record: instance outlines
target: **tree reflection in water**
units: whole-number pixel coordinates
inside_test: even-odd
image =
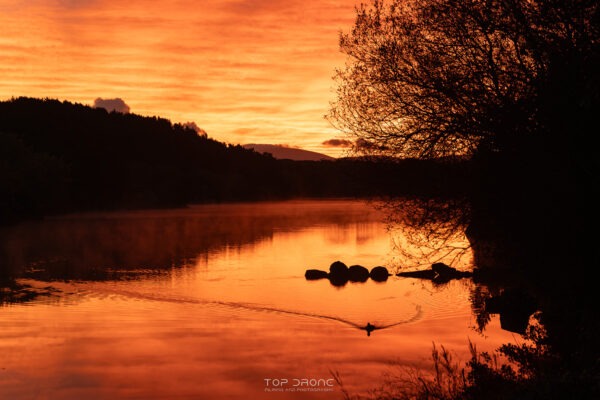
[[[568,273],[577,266],[565,264],[575,249],[569,246],[554,249],[548,239],[555,232],[541,231],[524,244],[522,231],[514,234],[520,240],[511,240],[511,233],[520,229],[519,214],[482,212],[480,205],[463,200],[422,200],[413,198],[386,202],[381,207],[389,212],[390,229],[401,229],[407,241],[397,244],[403,265],[420,266],[441,260],[459,266],[472,261],[474,285],[470,295],[478,332],[484,332],[492,314],[499,314],[502,328],[520,334],[523,340],[520,344],[504,344],[492,354],[479,352],[471,345],[471,359],[464,367],[453,361],[446,348],[432,348],[433,374],[429,376],[413,371],[403,372],[388,380],[374,393],[377,399],[600,399],[600,353],[596,333],[600,327],[593,303],[588,297],[593,289],[593,281],[578,274]],[[570,230],[557,230],[564,235],[570,235]],[[558,227],[565,225],[558,221]]]
[[[444,262],[448,264],[456,265],[459,269],[464,269],[471,264],[471,246],[467,239],[465,232],[470,213],[470,203],[464,198],[448,199],[409,197],[398,199],[386,199],[375,206],[384,211],[387,218],[388,227],[394,239],[394,246],[399,258],[399,269],[429,266],[436,262]]]

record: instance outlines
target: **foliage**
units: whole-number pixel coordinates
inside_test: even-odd
[[[333,374],[346,400],[368,399],[387,400],[506,400],[519,399],[523,400],[536,399],[596,399],[599,393],[597,358],[595,363],[581,365],[576,369],[564,362],[568,355],[562,355],[549,344],[550,338],[549,333],[540,323],[534,323],[529,326],[521,344],[505,344],[492,354],[478,351],[475,345],[469,342],[471,357],[466,364],[454,361],[451,353],[443,346],[437,347],[434,342],[432,350],[432,367],[430,371],[425,371],[400,367],[393,373],[389,373],[383,383],[369,395],[352,394],[344,385],[339,373]],[[534,318],[539,321],[544,315],[538,314]],[[592,353],[584,358],[595,358]]]
[[[340,48],[349,57],[346,68],[337,72],[337,100],[332,106],[329,118],[337,126],[357,138],[356,149],[359,153],[425,158],[495,152],[528,152],[541,145],[566,155],[585,153],[590,137],[584,123],[591,122],[598,105],[599,31],[597,2],[582,0],[490,0],[374,0],[371,5],[358,7],[356,21],[351,32],[341,35]]]
[[[21,138],[15,135],[0,132],[0,221],[7,221],[23,213],[35,215],[44,215],[47,211],[61,209],[61,203],[67,195],[67,188],[70,179],[68,167],[60,159],[46,153],[36,152],[26,145]]]
[[[467,382],[465,371],[458,362],[454,361],[451,353],[443,346],[437,347],[434,342],[431,355],[432,365],[432,372],[428,373],[414,369],[401,368],[398,373],[392,373],[388,374],[383,384],[372,392],[370,396],[353,395],[346,389],[339,373],[333,373],[334,378],[340,387],[343,395],[346,400],[370,398],[380,400],[458,400],[462,398]]]

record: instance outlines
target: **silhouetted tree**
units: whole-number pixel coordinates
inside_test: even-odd
[[[332,106],[329,118],[339,128],[358,138],[356,149],[359,153],[426,158],[455,155],[520,151],[544,145],[563,154],[576,148],[577,155],[584,152],[590,134],[587,129],[579,130],[586,122],[591,122],[598,105],[598,46],[599,40],[598,1],[588,0],[374,0],[369,6],[359,6],[353,29],[340,37],[341,51],[349,57],[346,68],[337,72],[337,100]]]
[[[494,248],[493,257],[504,255],[504,261],[489,264],[510,264],[529,265],[535,263],[539,269],[548,269],[542,261],[568,260],[573,253],[582,259],[589,255],[584,244],[586,233],[594,228],[590,221],[597,210],[594,193],[600,190],[593,128],[599,110],[600,26],[597,0],[374,0],[357,8],[357,18],[351,31],[341,35],[340,45],[348,60],[345,68],[337,72],[337,100],[332,104],[329,118],[334,125],[355,137],[355,151],[361,155],[429,159],[468,159],[471,166],[469,232],[472,243],[480,248]],[[553,241],[549,231],[571,232],[561,246],[548,247]]]

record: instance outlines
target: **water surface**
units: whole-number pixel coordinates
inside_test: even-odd
[[[490,350],[515,339],[512,333],[501,330],[497,317],[493,317],[483,335],[477,332],[470,299],[475,286],[468,280],[452,281],[445,285],[393,276],[386,282],[349,283],[341,287],[332,286],[328,280],[306,281],[303,272],[308,268],[326,269],[335,259],[372,268],[381,264],[392,271],[403,266],[396,247],[401,230],[388,231],[384,215],[367,202],[352,199],[193,206],[185,209],[72,215],[23,224],[3,231],[1,261],[8,274],[17,278],[17,283],[39,289],[41,295],[23,302],[5,301],[0,314],[0,398],[25,399],[138,399],[342,398],[338,384],[331,381],[333,371],[339,372],[347,389],[361,393],[376,386],[384,373],[398,367],[429,368],[432,343],[442,344],[466,362],[469,339],[481,349]],[[369,323],[388,328],[374,331],[369,337],[361,328]],[[459,267],[469,269],[468,261]]]

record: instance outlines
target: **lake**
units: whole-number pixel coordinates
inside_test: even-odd
[[[190,206],[184,209],[94,213],[56,217],[2,229],[0,258],[6,275],[31,288],[10,294],[5,287],[0,315],[0,398],[13,399],[314,399],[342,399],[341,389],[331,373],[340,374],[347,391],[364,394],[381,383],[383,375],[403,368],[430,369],[432,343],[449,348],[457,360],[469,360],[469,340],[481,350],[492,350],[504,343],[519,342],[521,336],[501,329],[498,316],[494,314],[483,332],[478,331],[472,299],[477,288],[470,279],[453,280],[444,285],[392,275],[387,281],[333,285],[326,279],[307,282],[303,273],[310,268],[326,270],[336,260],[368,267],[385,266],[393,273],[422,265],[417,252],[411,260],[398,250],[399,243],[404,243],[402,226],[391,229],[383,212],[362,200],[299,200],[293,201]],[[468,252],[455,266],[466,271],[473,267]],[[384,328],[368,333],[362,328],[368,323]]]

